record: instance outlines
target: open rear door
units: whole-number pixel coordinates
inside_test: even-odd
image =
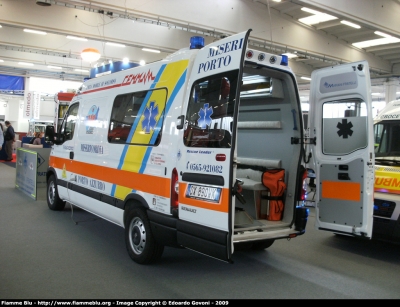
[[[374,156],[373,131],[373,123],[371,101],[369,65],[365,60],[321,69],[313,72],[311,76],[310,107],[310,137],[315,140],[315,144],[311,147],[317,181],[316,194],[316,228],[346,234],[371,238],[372,234],[373,212]]]
[[[179,244],[187,248],[227,262],[231,261],[232,247],[232,210],[235,206],[231,191],[233,184],[233,159],[235,147],[235,132],[233,128],[237,116],[234,111],[239,103],[239,91],[241,83],[244,58],[249,34],[249,30],[212,43],[199,50],[194,61],[193,68],[188,77],[189,101],[185,102],[183,114],[185,121],[181,128],[183,132],[183,142],[178,144],[179,156],[177,163],[177,170],[181,177],[179,187],[179,219],[177,223],[177,239]]]

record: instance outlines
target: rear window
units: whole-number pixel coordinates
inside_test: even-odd
[[[188,109],[186,116],[184,138],[184,144],[189,147],[203,147],[226,148],[230,148],[231,144],[232,124],[238,71],[234,71],[216,75],[201,79],[195,82],[192,87]]]

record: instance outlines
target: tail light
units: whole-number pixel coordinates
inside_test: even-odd
[[[173,216],[178,216],[179,193],[179,183],[178,179],[179,179],[177,170],[174,168],[172,172],[171,181],[171,194],[170,198],[171,204],[171,214],[175,215]]]

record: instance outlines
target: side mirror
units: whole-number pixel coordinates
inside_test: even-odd
[[[46,143],[50,145],[53,145],[55,142],[55,131],[54,126],[49,125],[47,126],[46,126],[44,138]]]

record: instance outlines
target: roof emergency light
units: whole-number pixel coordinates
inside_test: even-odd
[[[204,38],[200,36],[194,36],[190,38],[190,49],[200,49],[204,47]]]
[[[280,56],[282,57],[281,62],[280,64],[284,66],[288,66],[288,56],[283,54]]]

